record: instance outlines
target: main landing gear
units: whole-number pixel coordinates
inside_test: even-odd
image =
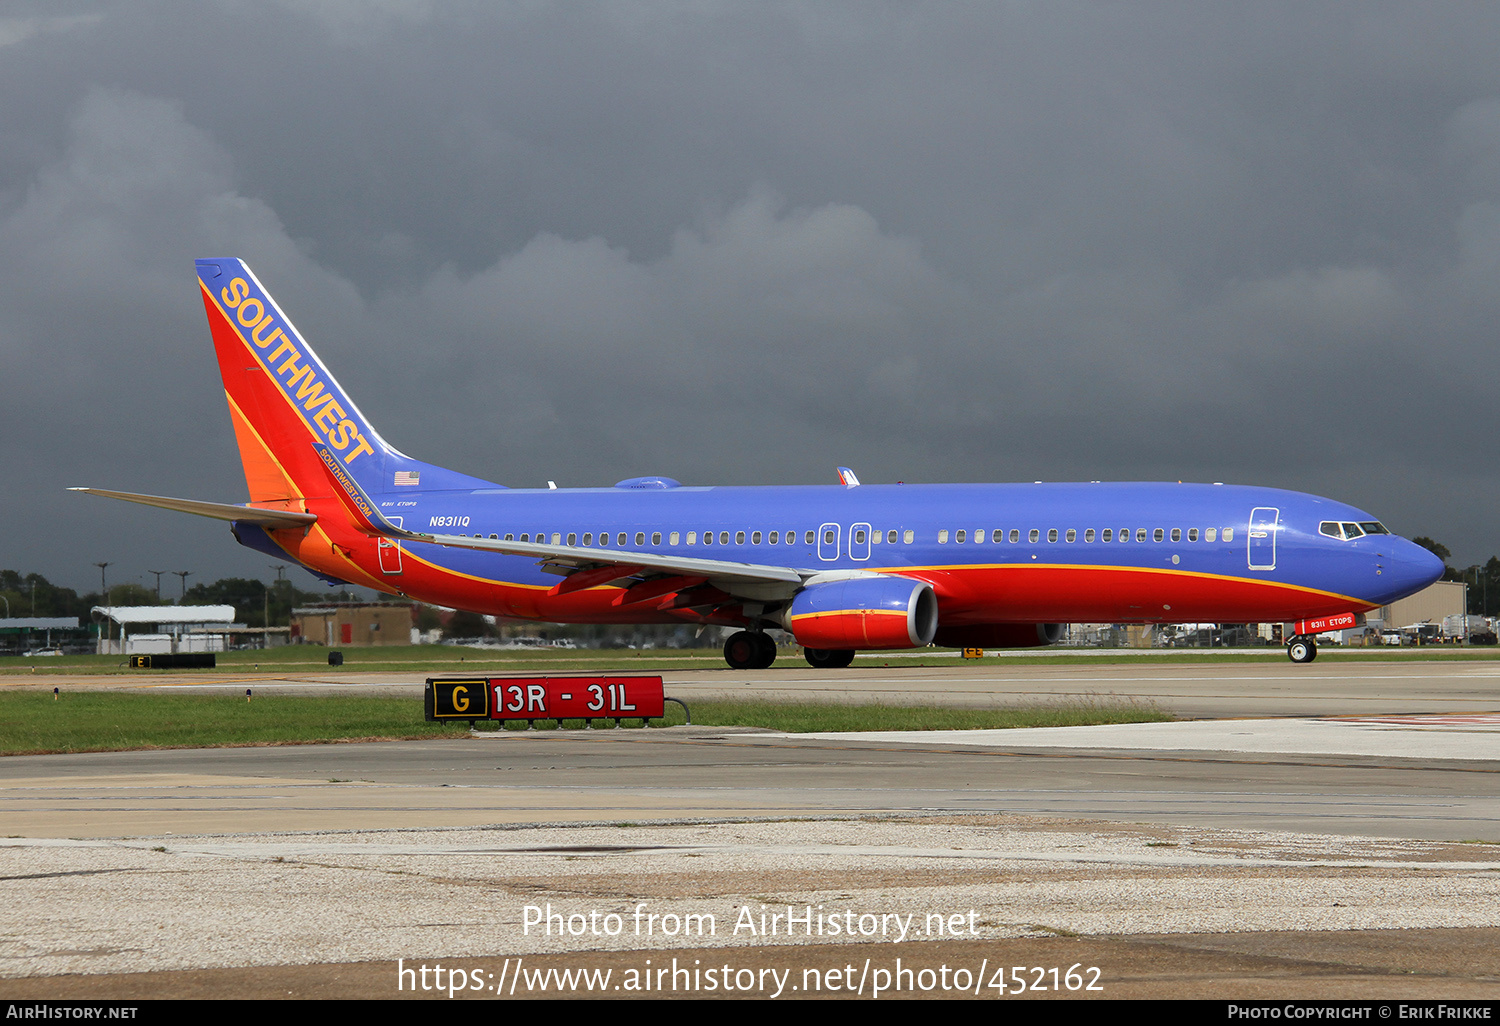
[[[1287,645],[1287,652],[1289,659],[1295,663],[1310,663],[1316,658],[1317,650],[1315,642],[1311,637],[1303,636],[1294,636]]]
[[[855,656],[855,650],[826,650],[810,648],[804,648],[804,654],[807,661],[812,667],[820,669],[838,669],[850,666]]]
[[[774,641],[762,631],[754,631],[743,630],[735,633],[726,640],[723,651],[726,662],[733,669],[765,669],[771,666],[776,656],[776,646]]]

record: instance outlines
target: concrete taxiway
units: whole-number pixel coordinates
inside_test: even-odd
[[[1323,659],[1300,667],[1277,657],[1249,663],[1112,662],[1103,664],[993,663],[911,666],[908,660],[892,659],[889,666],[858,665],[842,671],[815,671],[794,657],[783,655],[770,671],[737,671],[715,668],[663,672],[669,693],[685,700],[748,697],[790,701],[998,707],[1057,701],[1122,700],[1154,705],[1182,719],[1492,712],[1500,708],[1500,660],[1422,661],[1407,654],[1391,661]],[[154,674],[144,671],[122,676],[70,675],[0,678],[0,687],[12,688],[228,691],[253,687],[257,693],[334,693],[361,688],[420,697],[424,675],[398,672],[365,672],[348,668],[324,672],[237,672]],[[613,672],[631,672],[628,657]],[[440,675],[460,675],[451,668]]]
[[[667,675],[668,693],[692,699],[722,695],[984,705],[1102,696],[1153,703],[1180,716],[1237,718],[1120,727],[817,736],[700,728],[487,734],[429,741],[11,757],[0,767],[0,876],[26,889],[0,915],[0,976],[19,977],[531,952],[537,955],[683,947],[680,937],[616,944],[567,938],[549,947],[520,930],[524,906],[549,902],[572,913],[654,902],[662,909],[733,917],[750,903],[812,903],[875,912],[975,911],[979,942],[1071,934],[1123,936],[1264,931],[1307,939],[1374,930],[1441,930],[1455,953],[1410,993],[1494,994],[1500,966],[1493,940],[1500,919],[1500,663],[1331,663],[1314,665],[973,666],[744,673],[693,671]],[[410,688],[412,680],[264,676],[257,689]],[[115,687],[245,687],[241,677],[114,681]],[[1265,996],[1293,965],[1315,965],[1307,947],[1265,963]],[[781,940],[720,935],[743,959],[760,958]],[[0,994],[37,994],[11,981]]]

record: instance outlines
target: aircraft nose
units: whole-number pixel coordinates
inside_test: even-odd
[[[1441,578],[1446,569],[1444,562],[1428,550],[1404,538],[1393,538],[1394,544],[1386,560],[1387,586],[1400,587],[1403,595],[1419,591]]]

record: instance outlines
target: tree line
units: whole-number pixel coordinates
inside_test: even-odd
[[[93,606],[214,605],[232,605],[236,611],[236,620],[250,627],[287,626],[294,607],[352,600],[354,596],[347,592],[304,591],[283,578],[269,585],[254,579],[226,578],[189,587],[180,600],[159,600],[155,590],[136,583],[109,585],[107,596],[98,591],[79,594],[76,590],[55,585],[38,573],[22,574],[13,570],[0,570],[0,615],[4,615],[7,602],[10,617],[76,617],[87,623]]]

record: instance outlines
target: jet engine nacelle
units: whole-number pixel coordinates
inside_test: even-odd
[[[1063,627],[1062,623],[1038,623],[1034,624],[992,624],[946,627],[935,632],[933,643],[940,647],[965,648],[972,647],[1000,649],[1034,647],[1053,644],[1061,638]]]
[[[804,648],[827,650],[912,648],[928,645],[937,629],[937,599],[930,583],[896,576],[864,577],[808,584],[796,595],[785,617],[785,625]]]

